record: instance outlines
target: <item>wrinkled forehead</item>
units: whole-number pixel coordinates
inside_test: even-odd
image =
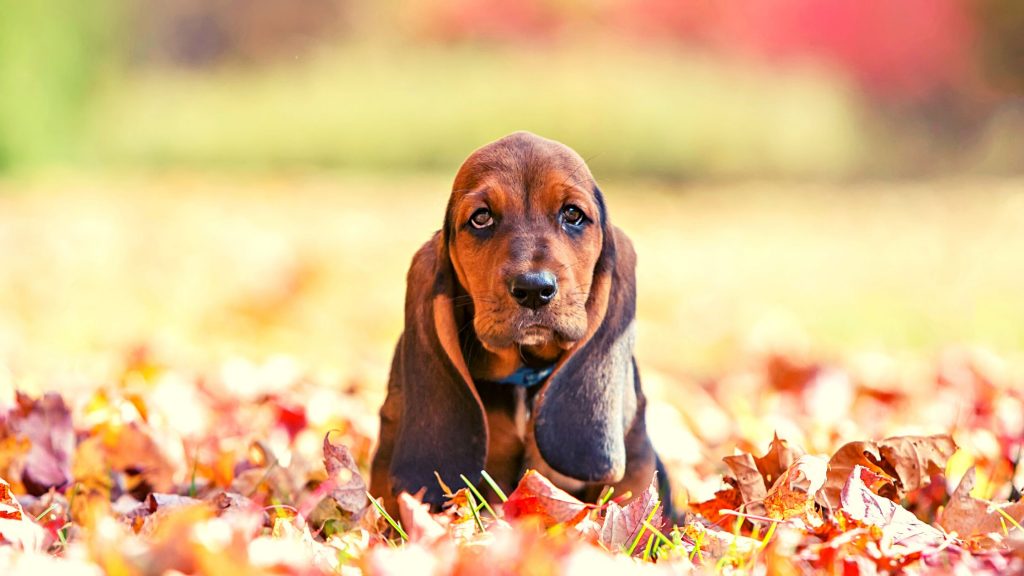
[[[465,194],[485,187],[498,188],[513,194],[530,192],[552,186],[576,187],[591,191],[594,186],[593,178],[583,159],[574,151],[563,144],[531,135],[523,136],[517,134],[504,138],[479,149],[469,156],[460,169],[453,184],[453,200]]]

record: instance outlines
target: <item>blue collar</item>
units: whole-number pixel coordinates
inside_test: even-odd
[[[533,368],[526,366],[520,368],[504,379],[497,381],[498,384],[502,384],[518,386],[529,388],[542,383],[550,376],[554,369],[554,365],[550,365],[542,368]]]

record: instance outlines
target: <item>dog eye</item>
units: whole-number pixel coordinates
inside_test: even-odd
[[[561,212],[562,218],[565,223],[575,226],[579,226],[583,223],[585,216],[582,210],[576,206],[572,205],[566,205]]]
[[[492,225],[494,221],[490,211],[484,207],[474,212],[470,218],[470,224],[477,229],[483,229]]]

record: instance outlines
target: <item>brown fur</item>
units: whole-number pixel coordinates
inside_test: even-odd
[[[460,473],[478,481],[483,467],[508,491],[527,468],[538,469],[564,488],[591,499],[604,484],[615,485],[617,493],[643,491],[660,465],[645,432],[643,396],[632,353],[636,257],[627,236],[609,223],[601,195],[582,157],[562,144],[520,131],[472,153],[457,173],[442,229],[417,254],[409,271],[405,330],[396,349],[386,400],[381,410],[381,435],[371,474],[371,489],[394,512],[396,493],[426,489],[425,500],[438,506],[444,498],[434,476],[435,471],[451,487],[461,486]],[[551,303],[535,310],[521,306],[509,294],[510,280],[520,273],[549,270],[557,277],[558,291]],[[521,367],[553,364],[554,372],[543,385],[527,389],[498,382]],[[581,227],[567,227],[559,217],[568,203],[581,209],[587,221]],[[473,228],[468,220],[481,207],[490,210],[494,224],[485,233]]]

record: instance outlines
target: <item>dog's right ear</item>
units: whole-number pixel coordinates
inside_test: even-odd
[[[389,385],[389,394],[401,394],[401,403],[389,469],[391,492],[396,495],[403,491],[414,493],[426,488],[424,500],[438,507],[445,499],[434,472],[450,487],[462,486],[461,473],[476,483],[485,464],[488,438],[483,406],[471,380],[459,343],[453,299],[456,283],[449,256],[446,235],[444,231],[438,233],[416,253],[408,275],[405,312],[405,328],[397,347]]]

